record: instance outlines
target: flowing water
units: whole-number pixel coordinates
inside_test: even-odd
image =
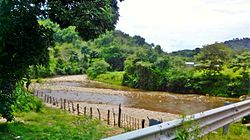
[[[81,81],[54,81],[46,82],[46,86],[47,85],[54,87],[58,86],[65,87],[65,90],[57,90],[47,91],[51,95],[58,98],[64,98],[72,100],[96,103],[114,104],[116,105],[121,104],[128,107],[140,108],[149,110],[165,112],[180,114],[191,114],[207,110],[218,107],[223,106],[226,101],[235,102],[239,99],[206,96],[193,94],[177,94],[165,92],[156,92],[144,91],[121,86],[115,86],[85,79]],[[93,92],[83,91],[67,90],[67,87],[87,88],[98,89]],[[108,93],[104,93],[104,91],[111,92],[115,90],[116,94]]]

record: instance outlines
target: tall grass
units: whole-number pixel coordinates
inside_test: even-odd
[[[94,80],[107,83],[117,85],[122,85],[123,77],[125,72],[106,72],[108,73],[98,75]]]

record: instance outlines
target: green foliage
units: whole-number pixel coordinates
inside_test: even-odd
[[[16,88],[14,92],[15,92],[16,100],[13,106],[12,107],[14,112],[25,112],[34,111],[39,112],[41,109],[43,105],[42,106],[42,101],[31,94],[30,92],[26,91],[21,83],[19,83]]]
[[[187,118],[185,115],[183,116],[182,117],[181,127],[177,130],[176,131],[176,140],[189,140],[198,139],[198,137],[201,133],[201,129],[200,131],[199,126],[194,120],[191,119],[193,118]]]
[[[246,128],[248,127],[244,125],[239,123],[232,123],[234,124],[230,124],[229,131],[228,135],[223,135],[222,130],[223,132],[222,128],[218,129],[217,131],[213,133],[209,133],[209,134],[199,139],[204,140],[248,140],[250,135],[250,129]]]
[[[103,125],[102,125],[100,121],[96,119],[91,119],[86,116],[79,116],[71,115],[58,109],[43,108],[40,112],[16,113],[15,114],[18,118],[22,120],[21,122],[5,123],[6,124],[0,123],[0,139],[3,140],[16,139],[19,135],[20,139],[46,139],[50,140],[55,139],[66,139],[93,140],[98,140],[106,136],[106,134],[110,129]]]
[[[114,71],[116,72],[106,72],[108,73],[98,75],[94,80],[107,83],[117,85],[122,85],[123,78],[124,76],[124,72],[118,72]]]
[[[163,90],[167,87],[165,87],[167,80],[164,71],[168,71],[169,66],[169,62],[167,58],[156,58],[150,59],[150,55],[148,58],[144,53],[145,57],[139,54],[133,57],[132,57],[125,62],[125,72],[123,82],[123,84],[131,87],[144,89],[151,90]]]
[[[205,46],[201,49],[200,53],[199,53],[195,56],[197,61],[200,63],[201,63],[199,67],[200,69],[205,71],[204,75],[205,74],[212,76],[218,74],[222,69],[223,64],[229,59],[232,53],[232,50],[227,46],[221,43],[216,43],[214,44]]]
[[[70,26],[76,26],[74,27],[70,27],[65,30],[61,30],[58,34],[61,38],[54,37],[55,39],[67,41],[71,41],[77,37],[77,34],[72,34],[73,30],[78,30],[80,36],[85,40],[93,39],[97,37],[108,30],[114,30],[119,15],[117,1],[115,0],[110,0],[78,1],[44,0],[5,0],[0,2],[0,114],[9,121],[13,120],[11,105],[14,103],[15,97],[13,94],[16,85],[27,73],[28,68],[32,65],[48,65],[49,53],[48,47],[53,46],[53,32],[52,28],[58,28],[58,26],[54,26],[50,28],[44,26],[37,21],[39,19],[47,19],[48,17],[54,22],[58,23],[63,28]],[[80,45],[78,41],[76,46]]]
[[[108,69],[110,66],[106,61],[102,60],[98,60],[94,62],[93,62],[89,68],[87,70],[87,75],[92,79],[96,78],[98,75],[106,73]]]
[[[120,47],[118,47],[112,46],[108,48],[104,48],[104,50],[102,52],[102,56],[105,60],[106,62],[110,64],[111,71],[120,71],[124,69],[124,62],[126,57],[122,48]]]

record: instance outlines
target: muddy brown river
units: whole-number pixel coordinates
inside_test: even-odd
[[[48,94],[54,97],[59,98],[63,98],[83,102],[118,105],[119,104],[129,107],[145,109],[155,111],[165,112],[179,114],[191,114],[211,109],[218,107],[223,106],[226,101],[233,102],[237,102],[239,99],[229,98],[215,97],[192,94],[180,94],[164,92],[158,92],[144,91],[121,86],[116,86],[94,81],[88,80],[85,75],[79,75],[75,76],[66,76],[54,78],[47,79],[42,83],[37,83],[32,85],[35,89]]]

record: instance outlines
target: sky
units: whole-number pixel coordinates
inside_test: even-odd
[[[221,42],[235,38],[250,37],[250,0],[126,0],[120,3],[119,2],[120,12],[120,18],[116,26],[116,29],[120,30],[132,36],[139,35],[145,38],[148,43],[153,43],[156,45],[160,45],[164,51],[169,52],[186,49],[192,49],[217,42]]]

